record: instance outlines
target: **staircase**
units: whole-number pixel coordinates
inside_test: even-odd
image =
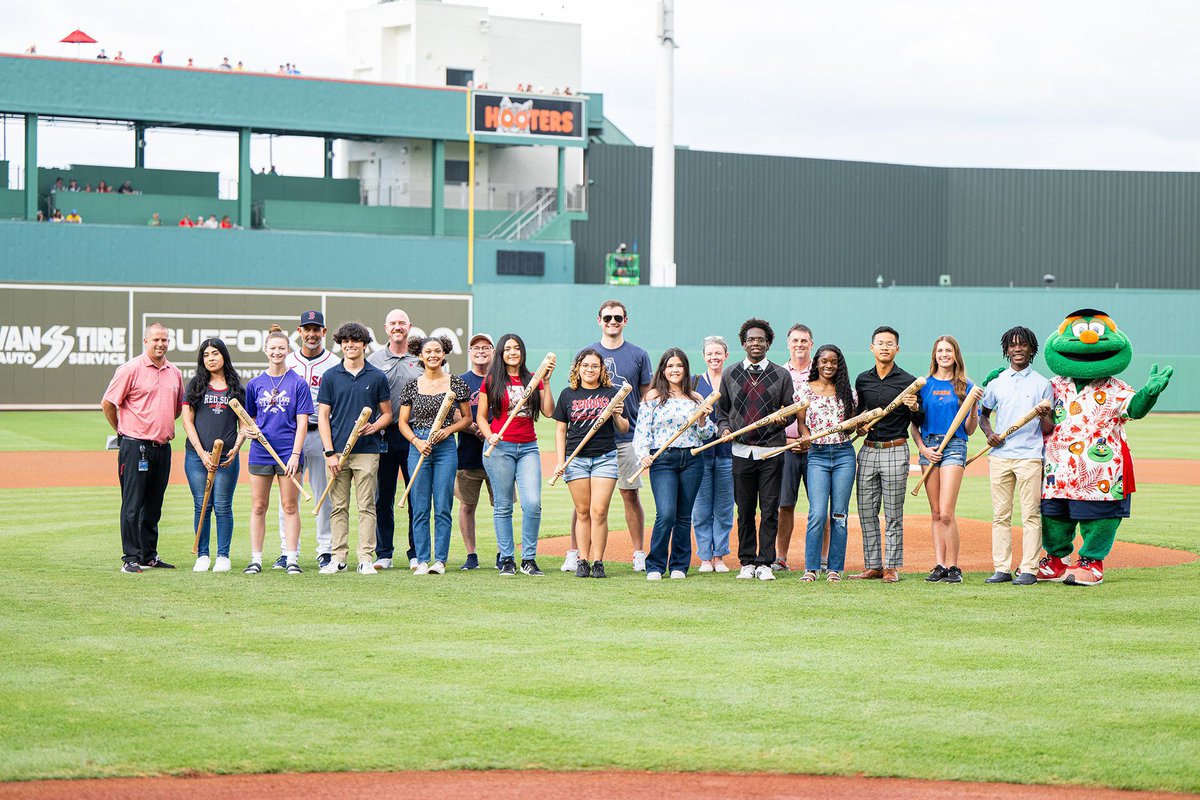
[[[482,238],[499,239],[510,241],[527,240],[541,230],[557,216],[557,190],[550,188],[539,189],[531,200],[507,216]]]

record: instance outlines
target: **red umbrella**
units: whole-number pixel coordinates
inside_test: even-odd
[[[71,33],[60,41],[64,43],[75,43],[77,46],[77,58],[79,54],[79,45],[83,43],[98,43],[95,39],[77,28]]]

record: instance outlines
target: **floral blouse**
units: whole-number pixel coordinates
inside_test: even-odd
[[[433,395],[420,394],[418,387],[418,379],[414,378],[406,383],[400,394],[400,405],[410,405],[408,425],[414,429],[431,429],[445,395],[444,392]],[[450,375],[450,388],[454,393],[456,403],[469,402],[471,391],[463,379],[457,375]],[[453,409],[446,416],[441,427],[445,428],[455,423]]]
[[[644,458],[663,446],[684,424],[698,408],[698,403],[692,399],[680,397],[672,397],[664,401],[658,398],[641,402],[638,412],[633,444],[634,452],[638,459]],[[692,425],[671,444],[672,448],[697,448],[716,433],[716,427],[709,414],[703,426]]]
[[[835,426],[851,416],[853,409],[845,410],[836,396],[826,396],[815,393],[809,384],[805,384],[797,395],[797,401],[806,400],[809,404],[805,412],[805,423],[810,433],[822,431]],[[811,441],[813,445],[834,445],[850,441],[853,431],[830,434]],[[852,390],[852,396],[857,407],[857,394]]]

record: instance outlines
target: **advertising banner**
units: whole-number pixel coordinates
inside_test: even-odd
[[[499,93],[474,92],[472,97],[474,132],[478,135],[497,135],[517,138],[546,137],[582,142],[587,134],[583,100],[570,97],[523,96]]]
[[[441,294],[324,292],[312,290],[283,290],[264,292],[240,289],[124,287],[65,285],[0,284],[0,410],[96,408],[116,367],[143,351],[143,332],[148,323],[159,322],[168,328],[171,343],[168,358],[189,378],[195,371],[198,344],[208,337],[224,339],[244,382],[267,367],[263,350],[267,330],[275,323],[290,333],[294,346],[299,347],[296,329],[302,311],[322,310],[328,329],[326,346],[338,351],[331,338],[339,324],[354,320],[366,325],[374,340],[370,352],[385,346],[383,322],[390,309],[403,308],[413,323],[412,335],[447,335],[454,345],[449,367],[458,374],[467,370],[465,348],[472,332],[473,310],[471,295]]]

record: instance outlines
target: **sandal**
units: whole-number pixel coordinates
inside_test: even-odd
[[[806,571],[799,581],[806,582],[815,582],[818,578],[817,572],[812,571]]]
[[[827,582],[840,582],[841,578],[840,573],[836,571],[830,571],[827,576]]]

